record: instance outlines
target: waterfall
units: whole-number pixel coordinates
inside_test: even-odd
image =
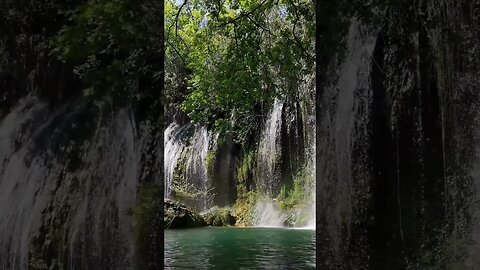
[[[264,128],[261,133],[257,154],[256,181],[258,192],[270,199],[261,199],[255,206],[252,213],[254,226],[269,227],[285,226],[285,224],[302,227],[314,228],[315,224],[315,143],[314,135],[315,133],[315,116],[310,103],[311,95],[314,79],[313,77],[307,77],[299,87],[300,94],[300,108],[294,107],[285,109],[284,101],[280,99],[275,99],[273,106],[265,122]],[[306,180],[302,189],[305,191],[302,205],[297,205],[295,209],[287,211],[281,210],[273,199],[279,195],[278,190],[283,184],[281,178],[288,179],[292,177],[296,178],[300,177]],[[282,136],[288,136],[298,144],[300,139],[305,140],[306,147],[302,158],[292,156],[292,148],[289,148],[290,156],[282,157],[282,147],[292,147],[288,145],[280,145],[283,141]],[[281,158],[297,158],[304,161],[303,163],[295,164],[291,171],[286,170],[287,174],[283,176],[279,166]],[[297,133],[297,125],[301,122],[303,125],[303,133]],[[293,111],[298,108],[301,112],[301,116],[286,111],[289,109]],[[292,131],[294,133],[282,134],[282,126],[283,124],[288,132]],[[289,113],[289,115],[285,116],[286,123],[282,123],[282,114]],[[284,163],[282,166],[291,166]],[[287,219],[292,220],[287,223]]]
[[[208,131],[206,127],[195,127],[189,124],[183,125],[179,125],[176,123],[171,123],[165,131],[164,139],[165,155],[164,161],[165,175],[165,198],[176,198],[201,211],[205,210],[211,207],[212,199],[211,183],[207,174],[207,157],[209,150],[214,150],[216,146],[216,135]]]
[[[278,195],[274,193],[274,187],[279,185],[278,181],[278,176],[275,171],[280,149],[279,140],[281,125],[281,119],[283,106],[283,102],[278,99],[275,99],[272,111],[266,121],[264,130],[262,132],[260,142],[259,142],[257,162],[257,183],[260,191],[271,197]]]
[[[306,193],[306,205],[302,208],[298,209],[296,216],[297,218],[295,223],[297,227],[298,226],[304,227],[310,229],[315,229],[316,225],[316,194],[315,167],[315,140],[313,140],[310,147],[307,155],[308,159],[307,159],[309,171],[309,176],[312,180],[308,182],[305,187]]]
[[[33,196],[34,190],[43,189],[46,184],[44,178],[45,170],[44,166],[38,164],[36,168],[29,170],[23,161],[26,154],[27,149],[16,149],[17,142],[21,142],[22,136],[20,133],[23,127],[36,118],[34,117],[40,113],[45,105],[34,101],[29,102],[25,100],[8,115],[4,119],[0,124],[0,159],[1,163],[0,172],[0,252],[2,256],[0,260],[3,270],[9,266],[13,269],[27,268],[28,243],[32,226],[39,226],[41,210],[47,199],[47,194],[43,193]],[[26,182],[31,178],[30,184]],[[22,186],[21,190],[17,188]]]
[[[167,128],[164,133],[164,159],[165,181],[165,188],[164,190],[166,198],[172,198],[172,191],[173,175],[177,162],[181,155],[184,144],[180,136],[183,132],[187,126],[182,127],[175,123],[171,123]]]
[[[194,134],[191,140],[191,146],[190,153],[188,157],[186,169],[188,178],[193,179],[198,179],[198,184],[203,192],[202,197],[203,209],[206,209],[210,207],[209,199],[210,200],[208,177],[207,176],[207,166],[206,162],[209,146],[209,141],[210,141],[208,132],[205,127],[201,127],[198,129],[196,129]]]
[[[275,99],[272,110],[266,120],[265,125],[260,138],[257,156],[257,174],[256,183],[260,192],[272,198],[278,194],[274,194],[274,187],[279,185],[278,180],[278,176],[275,171],[278,160],[280,148],[279,141],[281,125],[281,119],[283,106],[283,102],[278,99]],[[256,202],[256,204],[252,213],[254,226],[263,227],[283,227],[287,216],[284,214],[276,207],[274,202],[267,200]]]
[[[362,203],[354,200],[359,198],[367,200],[368,196],[361,197],[357,194],[367,194],[369,186],[369,177],[365,151],[368,147],[368,116],[371,94],[370,70],[373,50],[375,45],[375,35],[356,22],[353,22],[349,28],[348,34],[345,38],[346,44],[343,60],[336,68],[338,78],[329,85],[322,98],[324,105],[316,108],[321,111],[317,124],[316,148],[318,160],[316,160],[318,191],[317,197],[320,201],[318,212],[324,218],[327,225],[319,233],[329,241],[328,246],[337,255],[344,241],[342,231],[350,232],[353,225],[354,210],[363,207]]]
[[[273,201],[267,200],[258,201],[253,210],[253,222],[254,226],[259,227],[283,227],[287,218],[285,214],[280,211]]]
[[[104,269],[108,268],[123,269],[133,264],[133,247],[131,215],[127,213],[135,203],[138,174],[138,156],[143,150],[135,141],[134,125],[127,110],[120,110],[110,116],[102,116],[102,105],[69,104],[53,112],[49,110],[48,105],[33,97],[26,97],[0,122],[0,266],[4,269],[28,269],[31,264],[45,265],[44,254],[50,254],[48,258],[68,258],[69,265],[63,265],[69,269]],[[63,260],[49,264],[62,264]]]

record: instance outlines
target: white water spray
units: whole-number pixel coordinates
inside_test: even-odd
[[[273,201],[265,200],[258,202],[253,210],[253,222],[254,226],[259,227],[281,227],[285,226],[285,223],[287,216],[283,213],[278,208]]]

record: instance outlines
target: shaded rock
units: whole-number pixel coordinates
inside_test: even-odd
[[[184,204],[168,199],[164,199],[164,229],[188,228],[199,227],[207,225],[204,219],[197,213],[190,209]]]
[[[231,210],[227,208],[215,208],[202,215],[207,225],[212,226],[234,226],[236,222],[236,218],[232,214],[232,210]]]

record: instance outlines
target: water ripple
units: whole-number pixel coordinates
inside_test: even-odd
[[[315,269],[315,232],[311,230],[297,230],[265,228],[204,228],[202,229],[176,230],[166,230],[165,235],[165,263],[166,269]]]

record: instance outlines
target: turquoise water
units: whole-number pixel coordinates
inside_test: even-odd
[[[311,230],[272,228],[209,228],[178,230],[165,230],[165,269],[315,269],[315,231]]]

